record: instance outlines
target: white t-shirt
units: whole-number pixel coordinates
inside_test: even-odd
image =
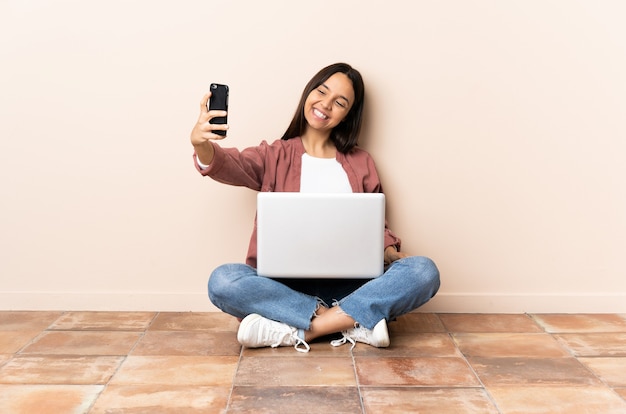
[[[352,189],[345,171],[339,162],[334,158],[317,158],[304,153],[302,156],[302,168],[301,175],[300,192],[307,193],[351,193]]]

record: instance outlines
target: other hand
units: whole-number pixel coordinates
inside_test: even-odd
[[[395,247],[393,246],[389,246],[385,249],[384,254],[384,260],[385,264],[390,264],[397,260],[408,257],[410,256],[406,253],[397,251]]]

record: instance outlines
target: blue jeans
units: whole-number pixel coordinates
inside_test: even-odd
[[[380,277],[372,279],[275,279],[259,276],[254,268],[244,264],[225,264],[214,270],[208,282],[208,291],[211,302],[221,310],[241,319],[254,312],[266,318],[284,323],[290,326],[305,330],[309,329],[312,317],[320,304],[338,304],[343,311],[364,327],[371,329],[382,319],[390,321],[419,307],[432,298],[440,287],[439,271],[433,261],[426,257],[412,256],[393,262]]]

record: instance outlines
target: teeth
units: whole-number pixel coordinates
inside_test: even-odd
[[[328,117],[324,114],[318,110],[316,109],[314,109],[314,114],[319,117],[323,119],[327,119]]]

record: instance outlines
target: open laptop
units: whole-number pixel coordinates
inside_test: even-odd
[[[257,195],[257,271],[259,275],[277,278],[285,277],[292,278],[374,278],[382,275],[384,268],[384,251],[385,197],[380,193],[338,193],[332,194],[318,193],[262,192]]]

